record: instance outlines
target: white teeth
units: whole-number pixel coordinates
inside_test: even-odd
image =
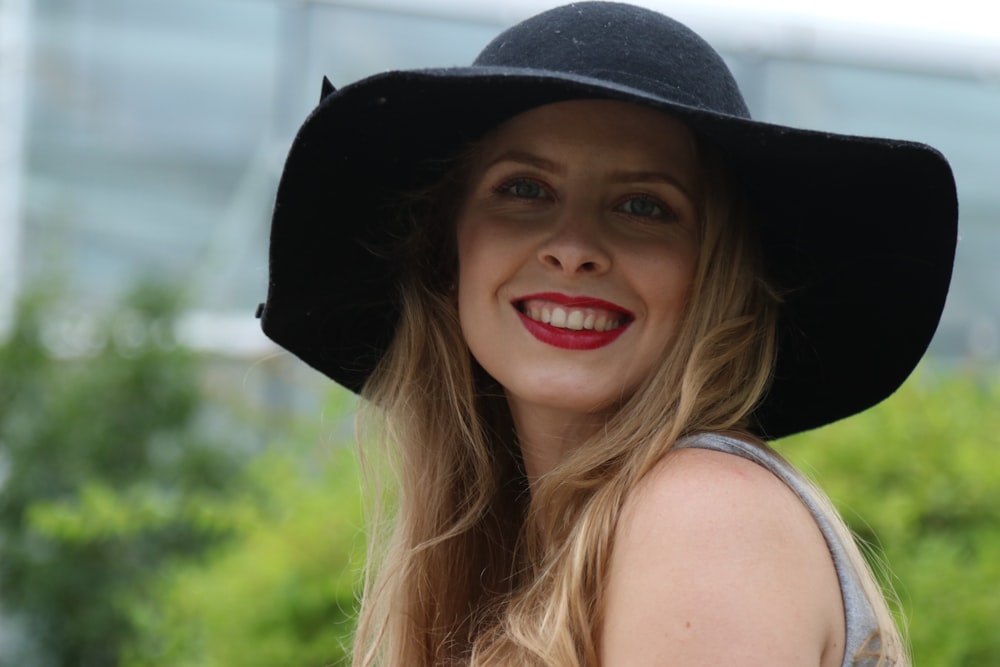
[[[622,318],[616,314],[598,309],[585,308],[579,309],[569,309],[544,302],[534,301],[523,303],[523,312],[531,319],[556,327],[575,331],[590,330],[599,332],[608,331],[618,328],[622,323]]]

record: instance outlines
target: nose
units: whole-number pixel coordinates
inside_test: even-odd
[[[596,214],[579,211],[566,210],[556,223],[551,233],[540,246],[538,252],[538,259],[544,266],[569,274],[600,274],[605,272],[611,267],[611,255],[601,232],[600,222]]]

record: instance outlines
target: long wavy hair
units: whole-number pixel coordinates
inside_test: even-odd
[[[703,143],[698,148],[704,172],[698,265],[681,328],[665,348],[661,363],[631,395],[623,396],[601,431],[582,443],[528,490],[514,426],[502,388],[473,360],[461,332],[454,289],[457,270],[455,219],[467,185],[463,180],[476,150],[465,151],[435,185],[405,198],[401,219],[407,226],[400,251],[406,274],[400,284],[402,310],[394,340],[367,384],[359,420],[359,440],[369,496],[369,543],[366,576],[354,651],[355,667],[508,666],[597,666],[597,638],[602,622],[602,595],[620,509],[629,493],[681,436],[701,431],[750,431],[754,410],[767,390],[774,362],[779,294],[764,277],[760,247],[743,199],[728,179],[718,152]],[[905,650],[882,593],[838,513],[815,486],[816,499],[842,535],[879,619],[880,633],[869,643],[881,657],[879,664],[907,664]]]

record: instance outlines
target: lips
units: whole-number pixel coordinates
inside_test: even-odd
[[[595,349],[609,344],[622,334],[634,318],[631,312],[607,301],[588,297],[571,297],[556,293],[528,295],[513,302],[523,324],[534,337],[547,344],[565,349],[582,350]]]

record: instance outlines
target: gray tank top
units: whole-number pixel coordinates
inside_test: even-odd
[[[857,573],[849,561],[843,544],[815,503],[798,476],[789,465],[769,450],[736,438],[713,433],[701,433],[682,438],[675,443],[674,447],[707,449],[736,455],[755,462],[772,472],[797,494],[813,516],[829,547],[841,587],[846,619],[846,645],[842,667],[875,667],[878,658],[854,658],[863,646],[867,653],[878,649],[877,640],[868,642],[878,628],[874,612],[861,586]]]

